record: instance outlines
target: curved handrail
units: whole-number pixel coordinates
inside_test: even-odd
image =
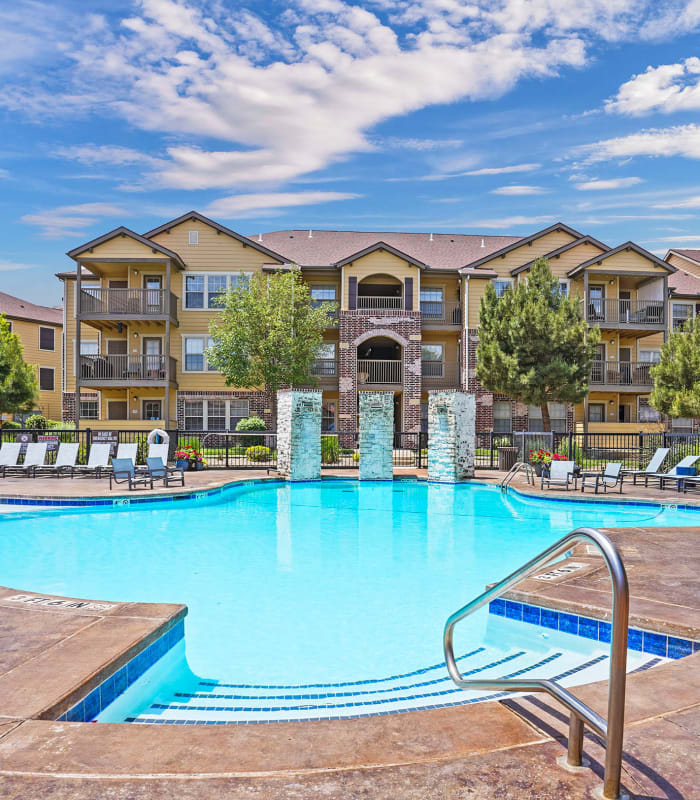
[[[535,482],[534,475],[534,469],[530,463],[524,462],[516,462],[509,470],[500,482],[499,487],[502,491],[506,491],[508,486],[518,472],[523,471],[526,473],[527,483],[534,486]]]
[[[603,798],[619,797],[623,742],[629,600],[629,588],[625,568],[615,547],[606,536],[594,528],[582,527],[571,532],[450,616],[445,625],[443,641],[447,669],[454,683],[461,688],[533,692],[547,692],[571,711],[568,758],[569,764],[579,766],[582,762],[583,730],[584,723],[606,740],[606,748]],[[570,550],[574,542],[586,541],[596,546],[605,560],[611,580],[613,592],[610,670],[607,721],[565,689],[552,680],[465,679],[459,670],[454,654],[453,643],[454,627],[462,620],[537,571],[543,566]]]

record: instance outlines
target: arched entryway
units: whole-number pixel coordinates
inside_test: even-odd
[[[357,364],[358,388],[401,386],[403,381],[403,349],[401,344],[395,340],[385,336],[375,336],[357,345]]]

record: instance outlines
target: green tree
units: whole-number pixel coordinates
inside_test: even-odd
[[[4,314],[0,314],[0,414],[9,414],[25,412],[32,410],[38,401],[38,388],[35,370],[31,365],[25,363],[22,346],[17,335],[12,333],[10,325]]]
[[[650,374],[655,384],[650,397],[650,403],[655,409],[671,418],[682,417],[700,417],[700,324],[695,320],[688,320],[680,331],[672,332],[662,347],[659,363],[651,367]]]
[[[335,311],[335,304],[313,307],[309,286],[303,281],[299,270],[293,269],[287,272],[278,272],[268,275],[256,272],[246,286],[243,282],[220,299],[222,314],[209,325],[213,342],[207,353],[209,363],[223,374],[227,384],[240,388],[263,388],[272,395],[275,403],[275,391],[286,386],[308,385],[315,381],[310,376],[311,364],[316,357],[329,321],[329,315]]]
[[[544,431],[550,431],[549,402],[578,403],[587,395],[590,370],[599,337],[598,328],[588,330],[579,310],[579,300],[560,293],[558,279],[553,276],[545,259],[539,258],[531,268],[528,279],[508,288],[499,299],[493,285],[489,284],[481,301],[479,339],[476,355],[476,377],[488,391],[505,395],[528,405],[541,406]]]

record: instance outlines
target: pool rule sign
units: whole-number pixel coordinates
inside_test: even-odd
[[[92,443],[96,444],[98,443],[110,445],[110,455],[114,456],[116,452],[119,438],[119,435],[117,431],[100,430],[94,430],[91,435]]]

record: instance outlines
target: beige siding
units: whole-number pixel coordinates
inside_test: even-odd
[[[54,370],[54,391],[40,391],[37,409],[47,418],[61,420],[61,415],[62,335],[62,326],[48,323],[18,319],[8,316],[12,326],[12,332],[18,336],[22,345],[25,362],[36,367],[37,383],[39,379],[38,367],[50,368]],[[39,331],[41,327],[53,328],[54,332],[54,351],[39,349]]]
[[[560,255],[548,259],[548,264],[553,275],[560,278],[567,278],[567,273],[580,264],[604,252],[601,248],[589,243],[585,243],[573,247]],[[521,279],[527,276],[529,270],[518,275]]]
[[[83,258],[88,258],[92,261],[99,261],[100,258],[133,258],[137,260],[142,257],[146,258],[163,257],[160,253],[153,253],[153,249],[130,237],[125,235],[119,235],[114,238],[97,245],[90,251],[86,251],[79,255]]]
[[[671,254],[668,259],[668,263],[677,268],[696,277],[700,277],[700,264],[675,254]]]
[[[343,270],[345,284],[343,309],[348,309],[349,288],[349,276],[356,277],[359,283],[376,275],[388,275],[403,283],[406,277],[412,277],[414,282],[413,289],[413,307],[415,311],[418,307],[418,296],[420,280],[420,271],[418,267],[410,265],[404,260],[386,251],[374,251],[345,266]]]
[[[603,260],[601,265],[593,265],[590,269],[595,269],[615,271],[621,271],[657,273],[661,276],[667,274],[667,270],[644,256],[632,250],[627,251],[623,250]]]

